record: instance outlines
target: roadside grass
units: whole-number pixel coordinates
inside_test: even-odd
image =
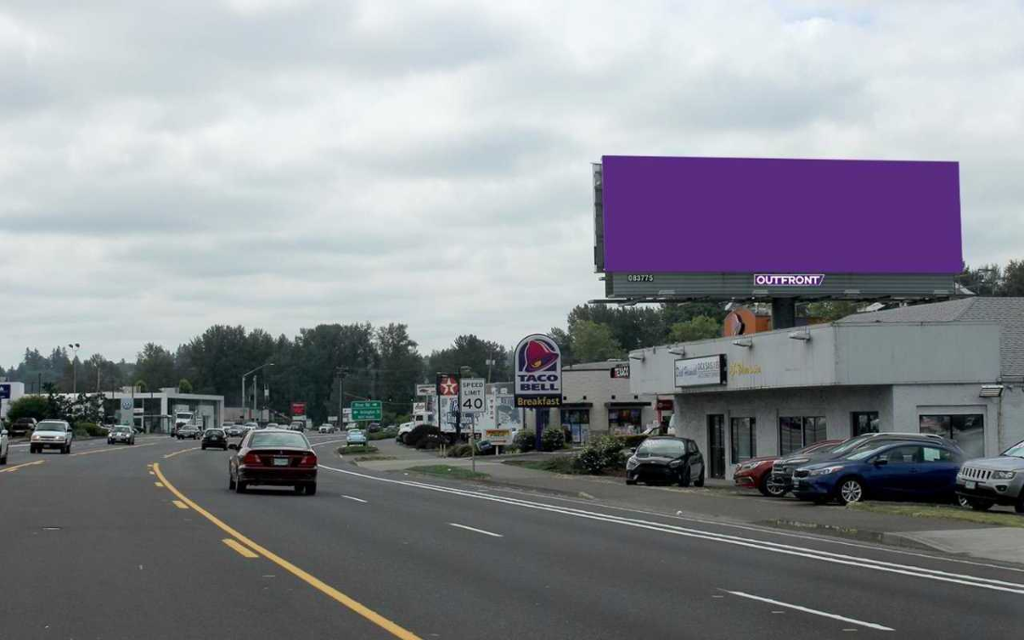
[[[554,456],[549,458],[541,460],[506,460],[502,462],[505,464],[535,470],[564,474],[575,474],[580,473],[573,467],[572,456]]]
[[[444,465],[425,465],[406,469],[405,471],[413,472],[440,477],[469,480],[475,480],[486,479],[491,476],[485,473],[475,472],[469,469]]]
[[[347,446],[339,447],[337,451],[342,455],[375,454],[379,452],[377,447],[370,445],[356,445],[354,446]]]
[[[933,518],[957,520],[979,524],[993,525],[1024,528],[1024,517],[1013,513],[997,512],[979,512],[951,505],[904,504],[894,503],[882,503],[869,501],[854,504],[847,507],[855,510],[920,518]]]

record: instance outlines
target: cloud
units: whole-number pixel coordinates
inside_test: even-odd
[[[216,322],[264,327],[275,336],[320,322],[406,322],[424,350],[442,347],[464,332],[513,345],[523,334],[563,324],[570,307],[604,294],[592,268],[590,163],[609,153],[635,154],[936,159],[961,161],[965,258],[972,264],[1024,257],[1024,184],[1018,178],[1024,155],[1024,40],[1024,7],[996,0],[965,3],[924,0],[876,4],[817,0],[705,2],[424,2],[280,0],[67,3],[54,0],[13,0],[0,9],[0,271],[5,327],[0,363],[14,363],[27,345],[46,349],[73,339],[111,358],[132,358],[145,341],[175,347]]]

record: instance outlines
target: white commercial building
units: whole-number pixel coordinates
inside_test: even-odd
[[[631,389],[634,394],[672,394],[677,435],[694,438],[706,456],[710,477],[731,477],[734,465],[754,456],[785,454],[822,439],[843,439],[869,431],[935,432],[956,440],[969,457],[991,455],[1024,438],[1024,298],[973,298],[852,315],[835,323],[646,349],[631,353]]]

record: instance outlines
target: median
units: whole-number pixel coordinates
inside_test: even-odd
[[[485,480],[490,478],[489,474],[477,472],[464,468],[445,465],[425,465],[404,469],[404,471],[412,472],[446,478],[464,480]]]

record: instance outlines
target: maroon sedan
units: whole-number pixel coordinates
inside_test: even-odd
[[[275,486],[292,486],[297,493],[315,494],[317,489],[317,457],[305,436],[298,432],[273,429],[249,431],[240,444],[230,444],[229,449],[236,451],[229,460],[229,488],[241,494],[249,487],[254,485]]]
[[[773,497],[782,497],[789,489],[785,486],[771,482],[771,475],[773,463],[780,458],[776,456],[766,456],[751,459],[738,464],[734,472],[734,483],[741,487],[759,490],[763,495]],[[844,441],[840,440],[825,440],[812,444],[799,451],[787,455],[806,454],[825,451],[834,447]]]

